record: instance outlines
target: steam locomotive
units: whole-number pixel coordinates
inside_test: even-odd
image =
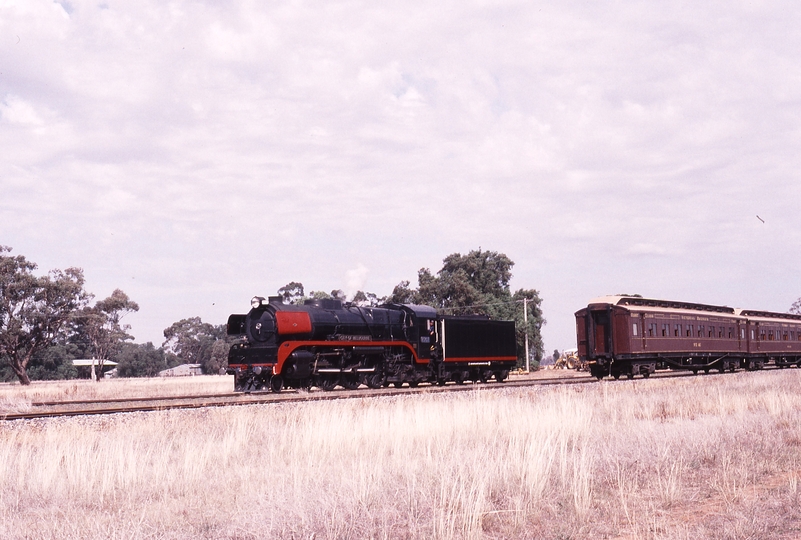
[[[389,304],[378,307],[363,307],[330,299],[307,300],[303,305],[284,304],[281,297],[257,297],[252,298],[250,313],[230,315],[226,331],[237,338],[229,353],[227,373],[235,376],[235,391],[249,392],[263,390],[278,392],[285,388],[308,388],[315,386],[327,391],[339,386],[352,390],[364,385],[373,388],[429,383],[443,385],[450,381],[461,384],[468,380],[486,382],[492,378],[502,383],[517,362],[515,322],[493,320],[484,316],[440,316],[433,307],[410,304]]]
[[[721,372],[739,369],[756,370],[770,364],[780,367],[801,366],[801,315],[778,313],[676,301],[667,301],[628,296],[611,296],[597,299],[576,313],[578,350],[581,363],[587,364],[592,375],[597,378],[641,375],[647,377],[658,369],[689,370],[693,372],[716,370]]]

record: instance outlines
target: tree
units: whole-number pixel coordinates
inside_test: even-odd
[[[332,299],[336,300],[345,301],[346,299],[346,295],[343,290],[339,289],[336,289],[331,291],[330,295]]]
[[[409,287],[411,281],[404,280],[394,287],[392,293],[384,300],[388,303],[405,304],[410,304],[415,303],[417,291]]]
[[[789,313],[801,315],[801,297],[794,302],[790,308]]]
[[[89,295],[83,290],[84,280],[82,269],[51,270],[48,275],[40,277],[33,275],[38,266],[21,255],[13,256],[2,254],[10,252],[11,248],[0,246],[0,359],[7,362],[23,385],[30,384],[27,368],[32,357],[55,342],[75,313],[85,305]]]
[[[122,325],[121,320],[126,314],[140,310],[138,304],[130,299],[122,290],[116,289],[109,297],[96,303],[94,307],[85,307],[76,316],[76,330],[82,338],[89,346],[93,359],[97,359],[98,369],[102,373],[104,362],[115,355],[125,341],[134,339],[126,332],[130,329],[130,325]],[[97,380],[95,372],[93,365],[92,372],[92,377]]]
[[[386,298],[379,298],[376,294],[359,290],[354,296],[351,302],[361,307],[375,307],[386,302]]]
[[[278,293],[283,299],[284,303],[291,304],[301,304],[304,298],[304,288],[302,283],[294,281],[278,289]]]
[[[215,326],[208,323],[203,323],[200,317],[193,317],[176,322],[164,331],[165,340],[163,346],[168,354],[168,363],[170,363],[169,355],[179,358],[185,363],[200,364],[205,373],[216,373],[227,364],[227,356],[230,345],[226,342],[226,330],[224,325]]]
[[[157,376],[160,371],[167,369],[167,364],[164,350],[161,348],[156,349],[151,341],[145,344],[122,343],[120,351],[116,357],[118,363],[117,370],[120,377],[152,377]]]
[[[519,289],[512,297],[514,303],[512,305],[514,310],[510,317],[516,322],[518,350],[518,358],[521,366],[525,366],[525,340],[527,335],[529,342],[529,353],[536,368],[542,360],[544,348],[544,343],[542,337],[542,327],[545,323],[541,308],[541,299],[537,290],[531,289]],[[528,311],[527,316],[524,316],[523,309],[524,305]],[[524,324],[527,319],[528,326]]]
[[[26,370],[28,375],[31,380],[61,380],[78,378],[79,375],[78,370],[73,364],[73,360],[79,358],[83,358],[82,351],[76,344],[68,342],[64,343],[58,342],[34,354]]]
[[[541,360],[543,353],[541,330],[544,321],[540,307],[541,302],[538,291],[531,289],[520,289],[512,295],[510,285],[514,262],[502,253],[478,249],[463,255],[455,252],[444,259],[442,268],[435,276],[427,267],[418,270],[418,289],[410,289],[408,280],[397,285],[387,300],[391,302],[425,304],[436,308],[444,314],[484,314],[498,320],[516,320],[519,362],[525,365],[525,337],[529,336],[529,349],[537,362]],[[527,306],[528,314],[523,313],[523,305]]]

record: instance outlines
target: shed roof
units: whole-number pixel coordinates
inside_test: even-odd
[[[89,367],[93,365],[98,365],[102,361],[99,359],[74,359],[72,362],[74,366],[81,367]],[[110,360],[104,360],[103,362],[104,366],[115,366],[119,363]]]

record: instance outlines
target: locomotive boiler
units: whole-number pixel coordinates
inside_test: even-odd
[[[517,362],[515,326],[513,321],[496,321],[484,316],[440,316],[433,307],[410,304],[389,304],[378,307],[364,307],[329,299],[308,300],[302,305],[283,304],[281,297],[253,297],[249,314],[233,314],[228,319],[228,334],[237,338],[229,353],[227,373],[235,375],[235,391],[281,390],[286,387],[307,388],[316,386],[328,391],[340,386],[351,390],[363,385],[373,388],[431,383],[442,385],[450,381],[460,384],[468,380],[485,382],[492,378],[502,382]]]

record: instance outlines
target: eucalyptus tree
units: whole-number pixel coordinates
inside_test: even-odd
[[[175,365],[174,359],[179,359],[185,363],[200,364],[205,373],[216,373],[227,365],[227,357],[230,346],[227,340],[225,325],[214,325],[202,322],[201,317],[191,317],[174,323],[164,331],[165,342],[161,345],[166,351],[168,365]]]
[[[132,300],[121,289],[117,289],[108,297],[99,301],[93,306],[87,306],[76,313],[75,328],[80,340],[86,342],[92,354],[92,358],[97,360],[97,365],[100,373],[102,373],[105,361],[116,355],[120,350],[123,343],[134,338],[128,332],[130,325],[122,323],[123,316],[140,310],[138,304]],[[94,364],[92,370],[92,376],[97,380],[101,380],[95,376]]]
[[[408,281],[403,281],[396,286],[387,300],[391,302],[425,304],[436,308],[442,313],[448,315],[473,314],[484,314],[494,319],[515,320],[518,339],[518,356],[521,364],[525,363],[525,340],[528,335],[530,349],[536,361],[541,360],[543,352],[541,329],[545,322],[542,313],[539,292],[534,289],[519,289],[512,294],[510,283],[514,262],[503,253],[478,249],[463,255],[455,252],[444,259],[442,268],[434,275],[428,267],[418,270],[418,289],[411,289]]]
[[[11,248],[0,245],[0,359],[9,365],[23,385],[30,384],[27,368],[33,356],[51,345],[61,338],[77,311],[85,306],[89,296],[84,290],[84,277],[81,268],[69,268],[65,270],[52,270],[45,276],[34,275],[37,265],[21,255],[10,256]]]

